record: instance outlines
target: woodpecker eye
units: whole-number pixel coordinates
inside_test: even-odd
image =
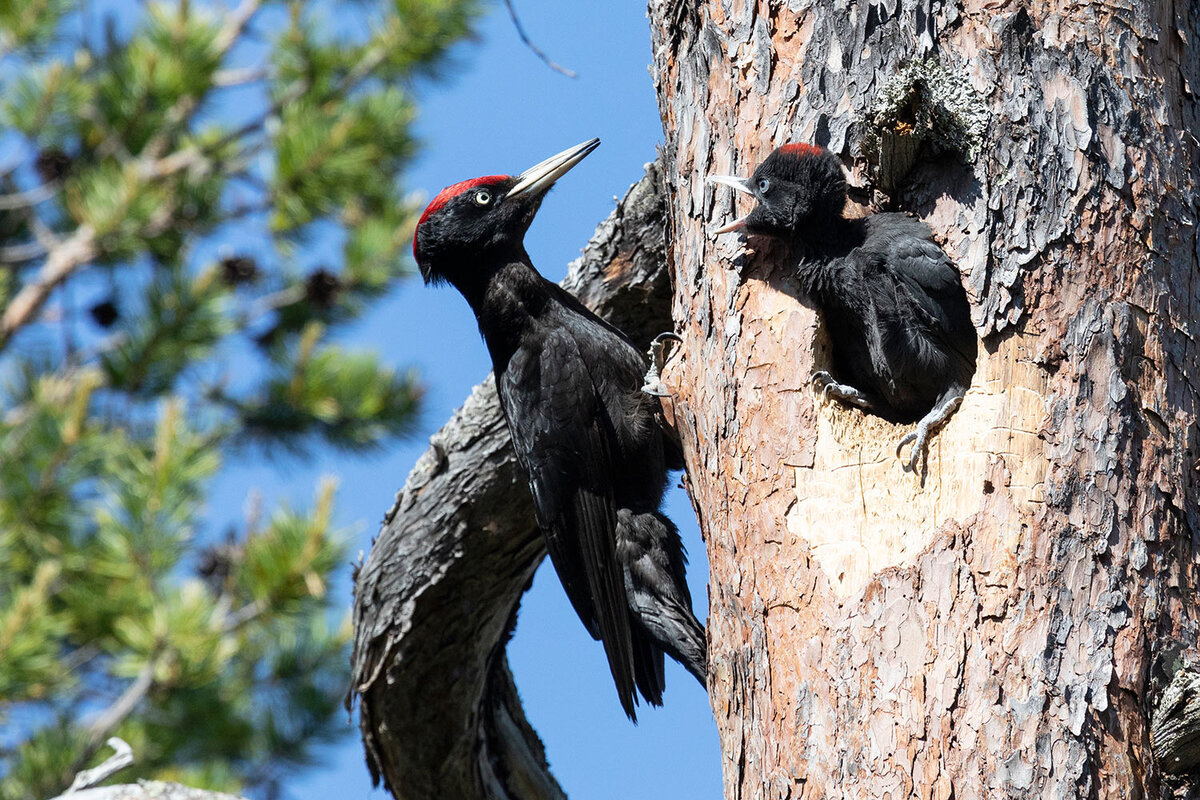
[[[765,178],[760,178],[757,183],[757,187],[760,193],[765,194],[769,190],[770,186],[769,180]]]
[[[476,204],[480,206],[486,206],[492,201],[492,194],[487,190],[482,189],[475,192],[473,199]]]

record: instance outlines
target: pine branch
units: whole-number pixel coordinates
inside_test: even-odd
[[[30,242],[23,244],[0,247],[0,266],[14,265],[39,258],[47,254],[48,250],[46,246],[40,242]]]
[[[237,41],[261,5],[263,0],[242,0],[238,7],[228,14],[223,25],[214,38],[213,47],[218,59],[223,58]],[[189,95],[179,99],[166,113],[166,123],[162,132],[146,145],[145,151],[150,158],[157,159],[171,134],[182,126],[186,125],[199,107],[201,98]],[[216,86],[215,79],[212,86]]]
[[[224,56],[236,42],[262,4],[262,0],[243,0],[236,9],[226,16],[225,23],[214,39],[214,46],[218,53]]]
[[[0,195],[0,211],[5,211],[30,208],[56,195],[61,188],[61,183],[56,181],[41,185],[26,191]]]
[[[32,282],[25,284],[5,309],[0,321],[0,351],[6,346],[16,332],[34,319],[54,289],[95,256],[96,252],[95,232],[90,225],[83,224],[71,236],[58,242],[50,248],[48,255],[37,276]]]
[[[220,70],[213,75],[213,86],[217,88],[229,88],[258,82],[266,79],[269,73],[265,67],[247,67],[245,68],[235,68]]]
[[[191,170],[203,173],[213,168],[211,155],[264,128],[270,120],[280,115],[284,108],[300,99],[309,88],[307,81],[299,80],[291,85],[260,115],[203,146],[190,146],[160,158],[155,155],[141,159],[141,174],[153,177],[164,177],[186,170]],[[361,84],[387,57],[387,49],[380,46],[372,49],[321,99],[320,103],[349,94]],[[254,153],[261,148],[257,146],[240,152],[243,157]]]
[[[0,350],[4,349],[18,330],[33,321],[53,290],[98,254],[94,228],[84,223],[71,236],[50,244],[40,243],[47,257],[37,277],[23,287],[8,305],[0,319]],[[187,169],[198,178],[216,167],[200,148],[187,148],[157,159],[142,158],[142,176],[152,179],[165,179]],[[157,210],[146,229],[145,233],[152,236],[165,230],[171,224],[173,207],[166,205]],[[33,258],[38,256],[21,251],[11,255]],[[0,261],[9,262],[5,252],[0,250]]]
[[[238,630],[259,618],[268,609],[268,602],[261,600],[256,600],[243,606],[229,615],[222,626],[222,633],[232,633]]]
[[[219,138],[208,150],[210,152],[228,145],[263,128],[272,118],[276,117],[290,104],[300,99],[310,87],[306,81],[298,80],[290,85],[270,106],[263,114]],[[360,85],[383,61],[387,55],[387,48],[378,46],[368,51],[363,57],[330,91],[317,105],[333,98],[347,95]]]
[[[162,654],[150,658],[124,692],[88,726],[86,743],[62,779],[64,783],[74,774],[74,781],[62,796],[79,796],[77,789],[86,788],[106,779],[117,771],[132,762],[132,754],[128,753],[128,761],[124,761],[125,754],[120,747],[113,744],[114,739],[108,737],[137,707],[153,688],[155,672],[158,668]],[[106,742],[118,751],[117,755],[98,767],[91,770],[81,771]],[[104,771],[110,762],[120,765],[111,771]],[[121,739],[115,739],[121,743],[128,751],[128,746]]]
[[[86,762],[98,750],[101,743],[127,718],[150,691],[154,683],[154,674],[159,665],[160,656],[154,656],[147,661],[134,680],[117,699],[96,718],[88,728],[89,745],[80,760]]]
[[[134,762],[134,758],[132,749],[127,742],[117,737],[112,737],[107,740],[106,744],[114,750],[114,755],[96,767],[78,773],[65,795],[77,795],[80,790],[89,788],[102,782]]]

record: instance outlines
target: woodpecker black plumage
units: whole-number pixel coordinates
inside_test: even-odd
[[[664,653],[671,655],[704,684],[706,679],[705,632],[693,614],[685,577],[686,558],[676,527],[658,510],[666,487],[668,446],[654,418],[656,400],[639,391],[647,366],[640,352],[622,333],[590,312],[574,297],[536,272],[523,245],[524,236],[550,186],[599,144],[595,139],[558,155],[517,176],[487,176],[449,186],[429,204],[414,234],[414,256],[427,283],[449,282],[461,292],[474,312],[493,363],[499,397],[519,462],[528,473],[538,523],[560,581],[585,627],[603,644],[623,708],[635,720],[636,688],[651,705],[662,704]]]
[[[753,195],[758,202],[749,214],[719,229],[718,233],[738,230],[784,240],[799,259],[796,273],[801,288],[821,310],[832,346],[832,374],[820,370],[812,378],[824,396],[832,396],[898,423],[917,422],[916,430],[902,438],[895,451],[912,442],[912,453],[904,469],[926,469],[928,436],[949,418],[963,397],[975,371],[977,340],[958,272],[923,222],[902,213],[881,213],[853,220],[844,216],[848,188],[839,160],[826,149],[796,143],[776,149],[757,167],[749,179],[715,175],[709,179]]]

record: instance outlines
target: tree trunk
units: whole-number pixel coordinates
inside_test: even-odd
[[[1200,544],[1197,321],[1200,317],[1197,108],[1199,13],[1195,0],[850,0],[651,0],[654,65],[664,128],[676,329],[685,343],[665,374],[710,562],[710,690],[722,744],[726,798],[1091,798],[1197,796],[1195,702],[1177,701],[1162,716],[1191,713],[1191,766],[1153,751],[1150,726],[1162,689],[1198,658]],[[835,404],[817,407],[809,375],[829,362],[819,317],[796,291],[784,254],[734,236],[712,238],[705,227],[731,217],[732,193],[704,185],[706,172],[747,174],[772,148],[790,141],[816,142],[845,158],[860,189],[877,189],[873,200],[924,218],[961,271],[982,343],[975,379],[959,411],[933,440],[926,483],[902,471],[893,446],[908,429]]]

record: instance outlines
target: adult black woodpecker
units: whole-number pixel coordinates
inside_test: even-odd
[[[916,429],[903,437],[895,449],[898,458],[906,444],[913,444],[906,471],[927,469],[928,436],[945,422],[961,402],[976,368],[977,340],[959,273],[944,252],[932,241],[929,226],[905,213],[880,213],[853,220],[843,216],[848,187],[838,158],[824,149],[805,144],[789,144],[775,150],[746,178],[710,175],[709,180],[751,195],[758,201],[750,213],[714,231],[720,233],[736,231],[773,237],[787,243],[798,261],[796,274],[801,288],[820,309],[832,344],[833,374],[820,370],[811,377],[823,400],[831,396],[897,423],[917,422]]]
[[[654,417],[657,401],[640,390],[647,365],[638,349],[619,331],[590,312],[575,297],[538,274],[524,248],[523,238],[550,186],[600,144],[595,138],[547,159],[518,176],[487,176],[454,184],[435,196],[420,218],[414,236],[414,255],[427,285],[448,282],[460,291],[474,312],[493,363],[499,397],[519,463],[527,471],[537,519],[558,576],[576,612],[592,636],[602,642],[622,706],[635,721],[636,688],[652,706],[662,703],[664,652],[682,664],[704,686],[706,679],[705,630],[693,614],[685,577],[686,556],[675,525],[658,510],[666,487],[668,447]]]

